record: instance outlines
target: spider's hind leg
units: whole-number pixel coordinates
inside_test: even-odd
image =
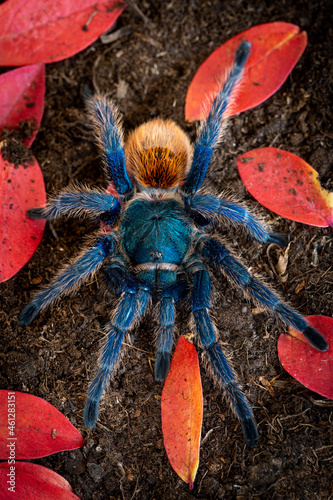
[[[84,410],[84,422],[87,427],[94,427],[98,418],[99,406],[99,401],[102,396],[108,380],[111,373],[114,369],[119,356],[123,341],[126,334],[136,321],[144,312],[149,302],[150,295],[149,291],[140,287],[136,293],[127,291],[122,294],[112,320],[106,327],[107,338],[98,363],[98,370],[88,389],[88,395]]]
[[[200,253],[209,263],[215,267],[220,267],[225,274],[231,281],[244,290],[244,292],[261,305],[272,312],[286,323],[300,331],[309,341],[313,346],[321,351],[327,351],[328,345],[324,337],[319,332],[309,325],[305,318],[281,300],[279,296],[257,278],[251,275],[247,269],[231,253],[223,244],[212,238],[206,237],[201,240],[199,246],[203,244],[203,247],[197,249]]]
[[[217,340],[212,321],[209,315],[210,303],[210,279],[208,273],[200,259],[194,256],[189,261],[187,265],[187,269],[190,278],[193,284],[192,297],[192,307],[194,319],[199,338],[211,364],[219,382],[224,390],[231,404],[235,414],[240,420],[245,441],[252,448],[256,447],[258,442],[258,432],[251,407],[241,390],[235,378],[233,371],[229,365]]]

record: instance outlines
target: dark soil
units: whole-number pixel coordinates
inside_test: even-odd
[[[154,358],[154,326],[148,316],[135,334],[135,346],[127,346],[123,361],[104,399],[99,424],[89,433],[83,424],[83,409],[88,384],[96,364],[96,356],[115,298],[105,292],[100,280],[94,280],[38,317],[30,327],[20,329],[17,316],[41,285],[48,283],[57,268],[78,253],[85,239],[98,225],[81,220],[70,219],[47,224],[43,240],[33,258],[15,277],[3,284],[0,316],[2,321],[1,388],[30,392],[47,400],[65,414],[85,437],[85,447],[72,452],[64,452],[36,461],[66,477],[77,495],[85,499],[248,499],[259,498],[290,499],[333,499],[333,403],[301,386],[284,371],[277,359],[277,338],[286,328],[250,304],[219,275],[213,279],[220,293],[214,309],[222,340],[227,343],[246,393],[253,407],[260,434],[260,446],[252,451],[244,443],[240,426],[202,366],[204,410],[200,464],[193,492],[171,469],[163,447],[160,412],[161,385],[154,381],[152,370]],[[174,118],[195,140],[195,126],[185,123],[183,109],[187,88],[196,70],[212,51],[232,36],[256,24],[274,21],[291,22],[306,30],[309,39],[306,51],[282,88],[265,103],[232,119],[208,177],[215,190],[229,189],[241,195],[253,208],[257,205],[244,190],[234,162],[237,155],[257,147],[273,145],[297,154],[318,170],[323,187],[333,191],[332,166],[332,45],[333,33],[328,1],[267,2],[263,0],[223,2],[216,1],[138,1],[143,17],[132,6],[122,14],[113,30],[131,28],[119,40],[106,45],[98,41],[75,57],[46,67],[47,81],[45,111],[41,129],[31,149],[42,167],[48,194],[52,194],[74,181],[105,187],[98,152],[86,123],[82,94],[85,86],[107,93],[119,103],[127,132],[152,117]],[[280,251],[247,241],[243,234],[229,231],[228,238],[234,250],[239,253],[252,269],[261,271],[288,301],[305,315],[318,314],[331,316],[333,311],[332,231],[291,222],[258,207],[278,231],[292,237],[286,279],[279,277],[276,268]],[[178,333],[188,333],[188,312],[185,307],[178,314]]]

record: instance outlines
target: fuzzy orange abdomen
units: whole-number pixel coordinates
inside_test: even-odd
[[[169,189],[177,186],[186,176],[189,170],[192,157],[192,149],[187,135],[171,120],[166,120],[156,119],[142,125],[132,132],[125,146],[126,164],[129,173],[135,181],[146,187]]]

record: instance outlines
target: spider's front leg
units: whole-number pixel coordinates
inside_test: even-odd
[[[319,332],[309,325],[305,318],[282,301],[280,297],[258,279],[252,276],[249,272],[231,253],[221,242],[209,237],[202,237],[197,246],[197,251],[203,257],[214,267],[220,267],[226,276],[235,284],[243,289],[245,293],[261,305],[272,312],[286,323],[301,332],[309,341],[314,347],[321,351],[327,351],[328,345],[324,337]]]
[[[258,443],[258,432],[251,407],[241,390],[217,340],[213,323],[209,315],[209,310],[211,306],[210,291],[210,280],[209,275],[202,262],[199,258],[194,255],[187,262],[186,269],[193,285],[192,296],[192,310],[197,331],[201,343],[207,354],[216,376],[233,408],[235,414],[240,421],[245,441],[252,448],[256,447]]]
[[[20,325],[23,326],[30,324],[40,311],[52,303],[63,294],[68,293],[78,286],[93,273],[99,269],[106,257],[110,254],[114,253],[117,247],[117,242],[114,234],[99,237],[93,245],[81,254],[75,261],[75,262],[59,272],[58,276],[47,286],[35,295],[32,301],[24,308],[19,317]]]
[[[203,222],[213,220],[220,216],[228,222],[241,227],[247,232],[250,237],[260,242],[269,244],[274,243],[280,246],[285,246],[288,242],[288,238],[282,235],[270,231],[246,208],[240,204],[232,202],[228,200],[221,199],[217,197],[199,194],[195,194],[185,198],[185,206],[190,216],[200,225],[200,217],[203,218]]]
[[[182,188],[183,192],[187,195],[193,194],[199,190],[204,180],[214,149],[220,141],[222,135],[224,124],[225,113],[231,99],[234,95],[242,76],[244,68],[249,56],[251,44],[244,40],[237,49],[233,65],[225,82],[221,90],[214,100],[212,104],[210,112],[206,120],[202,122],[198,133],[198,137],[194,151],[193,160],[189,174]]]
[[[137,281],[128,273],[119,255],[111,262],[107,272],[107,281],[111,289],[117,293],[122,294],[110,323],[105,328],[107,338],[98,362],[98,370],[88,389],[88,395],[84,410],[84,422],[87,427],[94,427],[98,418],[99,406],[99,401],[102,396],[111,373],[114,369],[118,359],[123,341],[126,334],[135,323],[144,313],[147,308],[150,298],[150,291],[141,282]]]
[[[117,192],[121,195],[125,195],[133,190],[133,185],[128,175],[125,163],[125,157],[123,145],[123,134],[121,122],[118,110],[112,101],[101,95],[97,95],[87,99],[87,106],[91,120],[94,126],[95,134],[103,156],[107,175],[113,180]]]
[[[30,218],[39,219],[53,220],[63,216],[80,216],[85,215],[97,217],[107,224],[111,225],[115,222],[119,215],[121,210],[121,205],[118,199],[109,194],[97,189],[94,190],[81,186],[76,189],[65,189],[55,198],[49,201],[45,208],[37,208],[29,210],[27,214]]]

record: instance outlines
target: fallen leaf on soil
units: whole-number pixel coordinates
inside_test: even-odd
[[[275,213],[292,220],[319,227],[333,227],[333,194],[322,188],[319,182],[317,171],[299,157],[287,151],[270,147],[253,150],[237,157],[237,166],[242,180],[246,188],[259,203]]]
[[[22,467],[23,463],[15,462],[13,469],[9,469],[10,465],[7,463],[0,464],[0,500],[7,500],[12,497],[18,500],[35,500],[39,499],[56,500],[77,500],[80,498],[73,493],[69,484],[66,480],[54,472],[39,465],[31,464],[26,464],[34,467],[28,468]],[[60,486],[61,480],[68,484],[69,488],[64,486]],[[55,476],[58,476],[60,485],[57,484]]]
[[[49,63],[58,61],[70,57],[86,48],[113,25],[125,8],[125,4],[120,0],[8,0],[0,5],[0,66],[19,66],[42,62]]]
[[[41,240],[45,225],[45,220],[34,220],[27,217],[27,210],[45,205],[46,201],[45,187],[42,173],[36,160],[33,156],[24,165],[15,165],[3,159],[3,150],[0,149],[0,239],[1,243],[0,250],[0,282],[6,281],[14,275],[30,260]]]
[[[84,445],[83,439],[80,433],[60,411],[44,400],[30,394],[13,391],[0,390],[0,460],[9,460],[11,450],[8,446],[9,442],[13,441],[13,448],[16,460],[39,458],[61,451],[75,449]]]
[[[33,463],[27,462],[23,462],[15,461],[15,472],[19,471],[36,477],[40,480],[53,484],[67,491],[72,492],[72,488],[68,481],[64,478],[50,469]],[[4,469],[9,470],[11,465],[8,461],[0,463],[0,469]]]
[[[177,344],[171,363],[170,369],[163,388],[161,403],[162,425],[164,444],[171,466],[175,471],[192,489],[199,463],[200,442],[203,410],[203,399],[198,357],[194,346],[181,335]]]
[[[42,63],[29,66],[25,66],[3,74],[0,77],[0,85],[1,89],[0,100],[0,130],[6,129],[9,131],[14,129],[18,130],[22,129],[23,124],[25,129],[30,130],[29,137],[25,137],[23,141],[26,147],[30,147],[37,134],[43,114],[44,108],[45,82],[45,65]]]
[[[222,87],[226,77],[227,72],[233,63],[235,53],[240,44],[244,40],[251,42],[251,52],[245,67],[244,73],[236,99],[226,111],[225,117],[231,116],[259,105],[275,93],[284,82],[296,64],[305,49],[307,42],[307,36],[305,32],[301,32],[298,26],[282,22],[274,22],[255,26],[235,36],[216,49],[204,62],[197,71],[188,89],[185,105],[185,117],[187,121],[201,120],[207,117],[211,103]]]
[[[306,387],[311,390],[329,399],[333,399],[333,318],[322,316],[308,316],[307,319],[310,325],[319,331],[325,338],[329,345],[329,349],[324,352],[315,349],[301,333],[290,327],[289,334],[281,334],[278,341],[278,353],[281,364],[288,373]]]

